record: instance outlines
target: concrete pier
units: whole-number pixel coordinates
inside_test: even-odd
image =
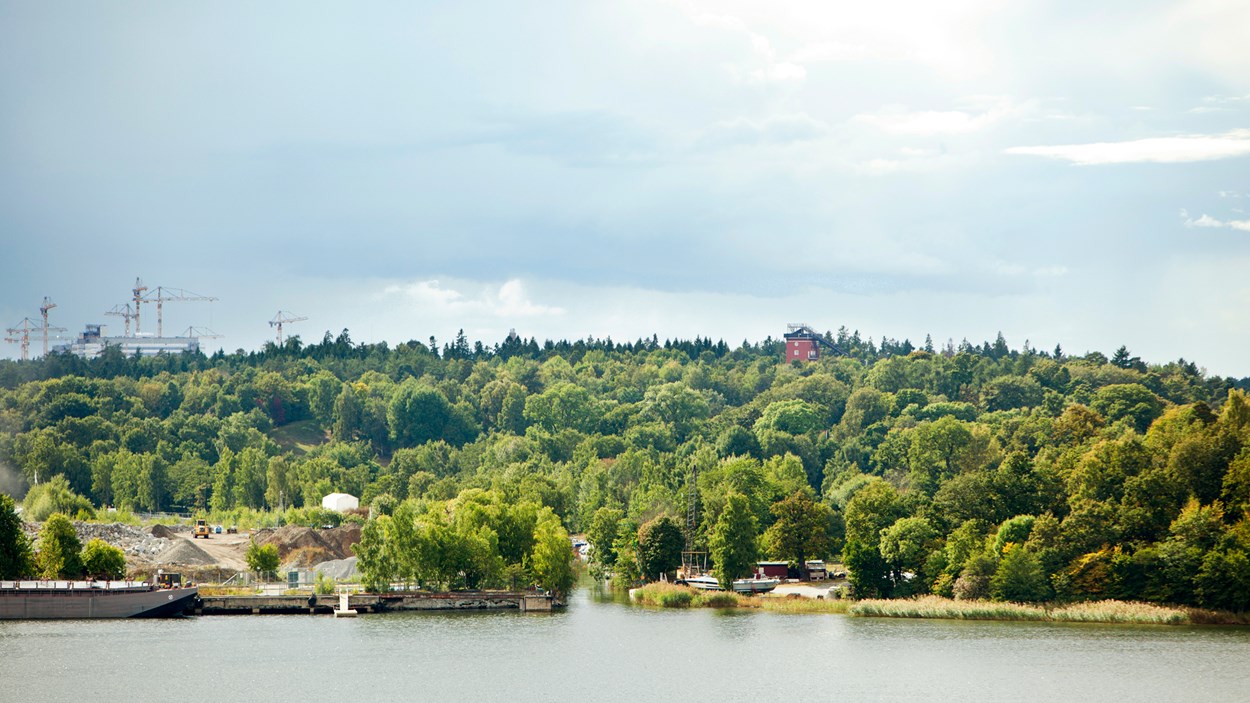
[[[476,591],[470,592],[436,593],[398,592],[383,595],[371,594],[351,594],[348,598],[348,606],[359,613],[371,613],[409,611],[447,610],[514,609],[524,612],[552,611],[553,601],[550,595],[527,592]],[[188,614],[203,615],[260,614],[333,614],[339,604],[337,596],[329,595],[314,596],[302,595],[250,595],[246,596],[202,596]]]

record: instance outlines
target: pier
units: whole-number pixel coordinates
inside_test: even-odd
[[[524,612],[543,612],[553,610],[553,600],[550,595],[528,592],[506,592],[482,591],[478,592],[431,593],[354,594],[348,595],[348,607],[360,614],[411,611],[456,610],[497,610],[514,609]],[[333,614],[339,605],[339,595],[298,595],[252,595],[202,596],[186,613],[190,615],[302,614]]]

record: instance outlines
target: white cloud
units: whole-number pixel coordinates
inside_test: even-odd
[[[1250,232],[1250,220],[1221,220],[1203,213],[1197,219],[1189,217],[1188,211],[1182,210],[1180,215],[1184,218],[1184,226],[1188,228],[1226,228]]]
[[[471,298],[452,288],[445,287],[437,280],[419,281],[409,284],[388,286],[383,290],[386,296],[402,295],[428,313],[438,316],[449,315],[489,315],[497,317],[525,317],[556,316],[564,314],[563,308],[538,304],[529,299],[520,280],[511,279],[498,286],[488,285],[481,287]]]
[[[741,118],[719,122],[711,126],[701,140],[705,143],[714,144],[757,143],[786,143],[813,140],[828,132],[828,125],[804,113],[772,115],[762,120],[753,120]]]
[[[1043,146],[1028,146],[1012,147],[1005,150],[1006,154],[1038,156],[1069,161],[1078,165],[1098,165],[1136,163],[1183,163],[1215,160],[1250,155],[1250,129],[1240,129],[1217,135],[1191,135],[1172,137],[1149,138],[1129,141]]]
[[[939,110],[911,111],[899,106],[889,106],[874,113],[861,113],[852,118],[856,122],[867,124],[889,133],[912,135],[965,134],[982,130],[1009,118],[1021,116],[1033,110],[1035,106],[1031,103],[1018,104],[1006,98],[982,98],[971,101],[980,104],[957,110]]]

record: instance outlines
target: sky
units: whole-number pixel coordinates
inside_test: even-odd
[[[451,340],[458,329],[490,345],[514,330],[538,338],[710,337],[736,343],[780,336],[790,321],[877,338],[991,341],[1000,331],[1011,346],[1111,354],[1121,344],[1151,363],[1187,358],[1216,375],[1250,376],[1250,2],[1217,0],[857,2],[682,0],[491,2],[0,2],[0,323],[36,318],[44,295],[57,303],[50,320],[73,335],[94,321],[120,334],[123,320],[102,313],[127,300],[135,281],[218,297],[216,302],[167,302],[164,329],[212,328],[206,349],[255,349],[274,337],[268,322],[280,309],[309,319],[285,327],[309,342],[347,328],[355,341]],[[144,307],[142,330],[153,331],[154,306]]]

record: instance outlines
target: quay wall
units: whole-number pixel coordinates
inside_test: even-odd
[[[427,593],[353,594],[349,596],[349,608],[361,613],[373,613],[407,611],[513,609],[524,612],[552,610],[553,602],[551,596],[524,592],[463,592],[459,593]],[[312,597],[305,595],[233,595],[229,596],[203,596],[187,610],[187,614],[202,615],[259,614],[331,614],[338,608],[339,595],[324,595]]]

